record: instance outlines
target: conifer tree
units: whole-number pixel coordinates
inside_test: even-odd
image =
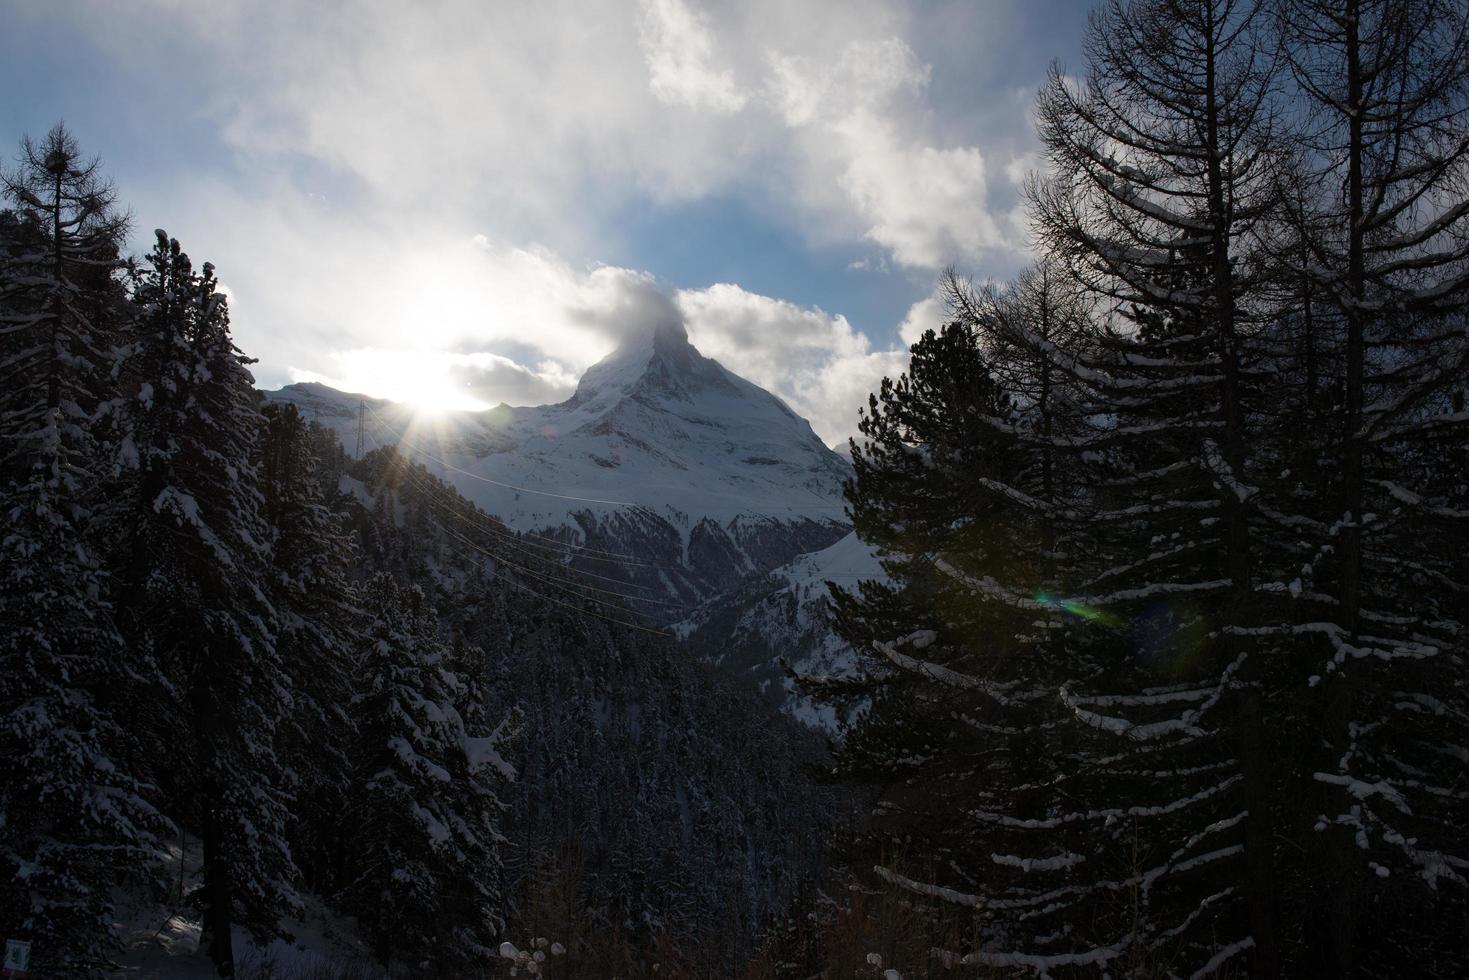
[[[880,879],[924,898],[952,899],[960,911],[941,918],[963,919],[978,893],[1005,896],[997,905],[1028,917],[1089,918],[1075,904],[1089,897],[1083,887],[1063,888],[1060,901],[1052,877],[1071,883],[1088,841],[1054,818],[1086,791],[1067,768],[1083,749],[1055,690],[1066,680],[1096,667],[1096,651],[1076,638],[1074,621],[1048,600],[1067,577],[1073,551],[1057,500],[1074,467],[1047,467],[1052,439],[1075,425],[1061,410],[1043,418],[1036,400],[1015,401],[996,379],[989,353],[1005,346],[993,316],[928,333],[913,346],[909,371],[873,398],[852,451],[856,476],[847,489],[856,532],[877,546],[893,585],[864,582],[855,593],[833,587],[838,629],[865,655],[864,683],[841,685],[871,699],[865,715],[847,734],[839,754],[842,772],[879,785],[870,843]],[[1009,950],[1025,942],[1010,919],[985,907],[978,924],[987,944]],[[1037,380],[1017,357],[1006,372],[1033,396]]]
[[[1290,587],[1300,593],[1298,623],[1272,631],[1319,641],[1306,649],[1320,709],[1314,720],[1321,751],[1308,760],[1316,790],[1312,798],[1319,890],[1302,896],[1308,914],[1327,909],[1310,927],[1313,951],[1333,974],[1347,975],[1413,959],[1445,974],[1465,969],[1464,952],[1439,938],[1462,913],[1469,858],[1463,846],[1466,807],[1462,765],[1447,762],[1469,716],[1462,676],[1465,658],[1462,567],[1467,513],[1461,487],[1439,470],[1464,443],[1469,417],[1454,402],[1469,366],[1469,13],[1458,3],[1288,0],[1278,7],[1292,77],[1304,107],[1296,126],[1302,204],[1285,240],[1300,247],[1284,263],[1316,296],[1316,314],[1333,328],[1323,373],[1337,396],[1326,411],[1324,469],[1331,475],[1320,507],[1294,509],[1290,517],[1309,530],[1315,549]]]
[[[1252,976],[1308,971],[1324,961],[1341,976],[1407,962],[1434,976],[1462,971],[1462,943],[1444,939],[1464,905],[1463,652],[1463,381],[1469,356],[1465,335],[1468,24],[1464,10],[1435,3],[1281,3],[1277,31],[1264,32],[1264,4],[1143,2],[1107,4],[1086,37],[1091,73],[1080,87],[1055,72],[1039,103],[1051,171],[1030,189],[1046,260],[1081,288],[1093,320],[1058,340],[1034,329],[1037,300],[1011,305],[948,277],[955,313],[991,366],[971,384],[971,400],[998,376],[1016,393],[1008,466],[995,437],[965,433],[959,452],[935,453],[926,442],[983,415],[955,396],[922,410],[924,387],[906,378],[872,403],[888,424],[865,422],[851,495],[858,531],[902,556],[886,563],[896,584],[838,598],[848,636],[882,654],[866,676],[873,707],[847,740],[846,757],[889,759],[876,826],[904,831],[949,811],[943,835],[913,833],[908,873],[890,863],[880,874],[908,891],[972,913],[980,927],[963,961],[1046,971],[1092,964],[1127,973],[1216,972],[1246,960]],[[999,636],[1029,638],[1065,713],[1026,720],[1044,778],[1028,784],[998,751],[1001,714],[985,703],[1022,692],[974,669],[953,670],[944,591],[973,590],[965,613],[1024,596],[1003,578],[1024,579],[1025,563],[920,591],[925,557],[986,551],[963,534],[967,520],[991,514],[1021,548],[1052,557],[1065,617],[1039,611],[1030,629],[994,620]],[[1070,427],[1040,435],[1024,420],[1051,369],[1064,378]],[[1026,454],[1040,451],[1075,480],[1051,496],[1027,485]],[[1284,120],[1272,67],[1288,61],[1305,118]],[[962,856],[987,852],[1019,877],[965,869]],[[1064,854],[1005,848],[1035,831]],[[930,688],[929,698],[894,693],[904,669]],[[959,731],[973,719],[989,724],[987,754]],[[966,498],[922,537],[936,500]],[[936,758],[954,769],[937,792],[923,786]],[[968,480],[953,481],[944,462],[976,458]],[[883,619],[892,635],[920,625],[901,648],[879,641]],[[930,371],[933,348],[915,348],[911,376]],[[972,760],[976,787],[952,793]],[[1040,813],[1016,812],[1042,788]],[[962,638],[956,656],[975,653],[976,639]]]
[[[4,190],[15,211],[0,211],[0,532],[0,752],[6,761],[0,783],[0,876],[0,915],[18,937],[32,940],[35,970],[64,977],[100,974],[117,946],[112,930],[112,889],[122,884],[146,884],[157,871],[158,834],[167,824],[148,801],[149,788],[130,765],[135,756],[133,739],[113,715],[110,697],[129,686],[122,640],[112,619],[110,583],[98,559],[92,522],[102,462],[92,423],[106,399],[107,352],[116,329],[118,249],[126,227],[95,161],[83,160],[72,137],[58,124],[39,145],[24,140],[19,170],[4,174]]]
[[[366,632],[358,694],[353,705],[359,740],[355,762],[356,780],[348,813],[355,829],[352,865],[343,897],[364,925],[374,953],[385,968],[396,962],[418,969],[452,972],[492,958],[503,921],[499,895],[500,803],[495,786],[515,774],[499,753],[505,730],[471,735],[456,705],[464,691],[438,633],[436,615],[417,585],[405,589],[381,572],[368,583],[365,599],[373,618]]]
[[[264,407],[265,433],[260,443],[263,516],[272,530],[270,593],[279,620],[277,651],[291,694],[289,715],[280,735],[282,753],[293,776],[293,852],[307,882],[318,893],[334,892],[344,856],[337,822],[350,781],[352,670],[360,639],[362,613],[355,583],[350,578],[358,557],[340,516],[330,508],[323,487],[331,474],[318,457],[312,430],[293,405],[268,405]]]
[[[1249,230],[1268,213],[1276,186],[1268,153],[1270,81],[1251,4],[1112,2],[1094,16],[1086,38],[1091,71],[1079,88],[1056,71],[1041,96],[1039,114],[1052,174],[1031,187],[1036,223],[1049,253],[1044,270],[1069,274],[1098,318],[1049,337],[1028,324],[1047,306],[1031,297],[1029,313],[948,282],[961,328],[994,338],[971,346],[1004,357],[1028,411],[984,440],[968,433],[946,457],[923,442],[858,467],[853,500],[861,501],[864,479],[891,503],[886,523],[908,530],[930,491],[956,501],[984,487],[994,499],[972,499],[908,554],[944,554],[939,570],[960,568],[948,555],[1007,556],[997,572],[951,575],[966,611],[1010,607],[1012,615],[960,642],[972,652],[1028,640],[1032,686],[996,687],[976,668],[945,673],[946,660],[908,654],[938,687],[1034,708],[1003,728],[976,709],[928,711],[927,716],[988,722],[966,739],[948,732],[927,751],[957,759],[1008,734],[1026,767],[973,752],[976,807],[956,805],[968,849],[1020,874],[972,870],[967,888],[894,872],[887,876],[914,892],[974,910],[995,929],[966,955],[966,962],[1045,969],[1106,963],[1109,969],[1210,968],[1251,949],[1262,976],[1275,969],[1269,882],[1273,843],[1258,702],[1246,643],[1227,629],[1253,623],[1255,565],[1265,559],[1251,539],[1249,429],[1260,420],[1249,339],[1262,315],[1249,258]],[[1062,377],[1069,425],[1034,424],[1038,395]],[[935,434],[985,416],[952,397],[940,404]],[[1011,529],[1008,549],[964,539],[969,522]],[[970,476],[960,483],[923,470],[948,457],[970,460]],[[1045,474],[1064,458],[1070,485],[1047,490],[1032,474]],[[898,401],[887,410],[898,446],[912,410]],[[883,486],[887,471],[916,473],[916,484],[899,493]],[[1243,857],[1248,887],[1220,886]],[[954,868],[948,852],[919,851],[935,869]],[[998,435],[1011,440],[1012,463],[990,451]],[[916,346],[910,375],[931,370]],[[1011,294],[1035,294],[1035,272]],[[906,718],[881,743],[916,727]],[[911,639],[927,645],[943,634],[923,632]]]
[[[290,694],[276,645],[277,620],[269,595],[270,528],[263,517],[256,443],[263,427],[246,359],[231,342],[227,306],[209,263],[197,274],[177,243],[160,230],[146,267],[136,272],[133,287],[135,320],[125,375],[131,395],[125,411],[128,508],[116,516],[123,537],[118,560],[124,630],[138,660],[155,668],[164,681],[135,722],[155,739],[150,747],[180,822],[198,829],[204,850],[203,908],[206,947],[221,976],[234,975],[231,923],[238,921],[262,939],[274,936],[278,915],[296,902],[290,885],[296,874],[285,836],[290,800],[274,737],[285,719]]]
[[[1157,615],[1175,635],[1209,634],[1191,674],[1197,703],[1157,746],[1174,760],[1176,802],[1232,798],[1226,813],[1197,805],[1193,822],[1181,821],[1168,863],[1216,880],[1227,873],[1205,864],[1243,860],[1242,922],[1206,883],[1156,923],[1166,935],[1168,917],[1191,923],[1178,940],[1184,956],[1210,962],[1215,951],[1249,955],[1253,972],[1268,977],[1279,971],[1272,874],[1275,864],[1274,777],[1265,748],[1266,720],[1258,683],[1263,661],[1246,636],[1271,603],[1256,587],[1262,569],[1280,565],[1251,501],[1271,462],[1259,449],[1273,413],[1263,398],[1261,357],[1255,337],[1268,314],[1253,234],[1277,205],[1272,107],[1273,61],[1259,5],[1243,0],[1109,3],[1093,19],[1086,41],[1091,73],[1079,92],[1055,72],[1039,98],[1040,134],[1047,148],[1052,177],[1033,186],[1034,214],[1052,254],[1063,257],[1080,282],[1120,314],[1099,334],[1097,354],[1077,360],[1075,376],[1092,390],[1092,412],[1111,421],[1089,441],[1102,455],[1095,479],[1102,493],[1088,518],[1105,559],[1078,589],[1129,621]],[[1106,704],[1137,709],[1111,721],[1137,739],[1148,706],[1123,691],[1096,691]],[[1203,769],[1186,761],[1201,754],[1222,765]]]

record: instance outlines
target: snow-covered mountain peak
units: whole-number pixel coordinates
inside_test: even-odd
[[[533,532],[561,528],[596,548],[637,552],[650,562],[688,567],[699,583],[694,593],[785,563],[801,552],[825,547],[846,531],[841,482],[851,473],[849,464],[823,444],[808,424],[777,397],[699,353],[680,324],[664,322],[633,335],[584,374],[573,397],[558,404],[421,416],[409,406],[366,400],[361,423],[363,448],[396,442],[467,497],[516,528]],[[295,403],[338,431],[349,451],[356,445],[359,398],[319,386],[292,385],[266,397]]]
[[[689,341],[684,326],[675,322],[654,325],[629,337],[616,349],[585,372],[574,395],[563,406],[570,409],[609,409],[627,397],[647,401],[666,399],[690,403],[707,391],[734,397],[740,393],[739,379],[716,362],[703,356]],[[766,397],[773,397],[757,388]]]

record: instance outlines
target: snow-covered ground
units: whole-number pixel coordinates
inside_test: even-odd
[[[353,921],[331,911],[313,896],[304,895],[302,917],[283,919],[283,927],[294,937],[289,941],[278,939],[261,949],[246,933],[236,928],[234,935],[236,960],[241,978],[298,977],[324,976],[351,968],[356,976],[382,975],[371,962],[368,950],[357,938]],[[218,975],[200,947],[201,923],[196,912],[182,907],[178,900],[162,903],[122,894],[118,902],[116,928],[125,945],[118,977],[145,980],[207,980]],[[200,884],[200,852],[197,840],[189,839],[185,855],[176,844],[170,848],[166,878],[177,885],[182,861],[184,889],[193,889]]]

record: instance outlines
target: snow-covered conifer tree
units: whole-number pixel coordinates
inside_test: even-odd
[[[247,363],[231,340],[227,307],[210,264],[197,273],[176,242],[162,232],[133,284],[134,319],[124,374],[126,388],[124,460],[131,466],[115,516],[121,538],[116,559],[122,605],[119,618],[138,661],[155,665],[163,680],[152,701],[140,706],[136,725],[151,735],[156,770],[180,822],[196,829],[203,841],[205,944],[221,975],[233,975],[231,924],[238,921],[263,938],[274,936],[279,913],[295,904],[290,882],[297,876],[285,838],[290,802],[275,739],[288,713],[290,679],[276,649],[276,615],[269,596],[270,527],[263,517],[256,444],[264,429]]]
[[[1252,622],[1255,548],[1248,509],[1251,429],[1262,417],[1248,343],[1259,315],[1247,236],[1275,199],[1266,99],[1271,86],[1252,4],[1111,2],[1092,19],[1086,42],[1091,71],[1079,86],[1056,71],[1041,95],[1038,114],[1052,172],[1032,185],[1033,214],[1048,256],[1040,270],[1072,280],[1061,294],[1090,316],[1048,336],[1033,328],[1053,292],[1035,271],[1001,303],[948,279],[958,328],[992,338],[968,344],[1002,359],[1021,398],[1011,420],[948,397],[925,432],[899,398],[864,435],[896,449],[864,452],[853,496],[853,516],[863,534],[863,481],[888,500],[887,536],[952,579],[953,610],[933,600],[941,625],[914,633],[887,658],[926,673],[941,737],[921,751],[893,751],[897,763],[971,759],[972,778],[949,805],[963,849],[916,854],[921,870],[885,874],[915,893],[976,910],[994,930],[966,955],[968,962],[994,965],[1210,968],[1253,947],[1260,968],[1271,970],[1268,806],[1260,806],[1268,787],[1254,683],[1235,683],[1250,663],[1244,639],[1214,630]],[[1005,645],[1021,645],[1026,673],[999,685],[979,666]],[[956,638],[967,666],[953,670],[943,627],[992,610],[987,627]],[[955,516],[918,541],[911,533],[931,496],[954,502]],[[1066,397],[1066,427],[1039,418],[1040,396],[1057,379]],[[993,868],[966,867],[969,883],[954,880],[953,852],[987,855]],[[940,454],[927,442],[947,427],[963,434],[955,449]],[[928,351],[918,345],[909,377],[929,372]],[[894,494],[887,474],[912,472],[912,487]],[[970,399],[990,385],[987,372],[970,372]],[[942,471],[950,458],[969,468],[961,482]],[[1014,745],[1014,761],[993,758],[1002,739]],[[1220,866],[1245,865],[1244,888]],[[1006,726],[1002,708],[1027,707]],[[899,734],[923,730],[911,719],[902,719]],[[912,573],[894,562],[893,577],[904,583]],[[998,546],[966,530],[988,528]]]
[[[350,780],[352,670],[360,639],[363,615],[352,573],[358,555],[341,517],[328,505],[320,462],[312,445],[311,429],[294,406],[267,405],[264,410],[266,430],[260,444],[263,515],[272,530],[270,593],[278,618],[277,651],[291,691],[290,711],[280,734],[280,752],[293,781],[293,852],[308,885],[320,893],[331,893],[340,883],[334,880],[342,859],[342,838],[337,824]]]
[[[1316,839],[1314,878],[1321,886],[1302,897],[1313,947],[1328,971],[1341,976],[1415,961],[1424,972],[1447,975],[1469,967],[1461,944],[1442,940],[1463,917],[1468,866],[1463,744],[1469,704],[1464,683],[1466,598],[1462,568],[1469,523],[1461,471],[1452,476],[1469,428],[1462,397],[1469,364],[1469,14],[1461,4],[1431,0],[1288,0],[1279,5],[1280,28],[1302,110],[1296,119],[1299,199],[1281,261],[1314,295],[1313,316],[1327,326],[1320,375],[1331,396],[1313,433],[1327,479],[1325,493],[1281,503],[1291,529],[1312,545],[1296,572],[1274,584],[1298,596],[1293,621],[1268,628],[1267,641],[1304,643],[1318,709],[1312,725],[1319,751],[1302,763],[1315,791],[1306,798]]]
[[[1062,339],[1043,336],[1007,304],[948,279],[961,323],[998,339],[975,347],[1025,369],[1005,378],[1020,409],[1036,404],[1037,368],[1066,379],[1071,428],[1043,436],[1021,416],[1008,428],[1016,458],[1042,447],[1074,481],[1051,503],[992,452],[997,438],[970,439],[975,472],[957,488],[924,439],[983,415],[950,398],[941,423],[905,404],[921,386],[884,384],[881,427],[866,421],[852,508],[860,532],[908,557],[889,566],[898,586],[845,601],[843,626],[855,641],[872,641],[878,617],[922,627],[885,657],[933,686],[928,703],[879,691],[846,751],[892,759],[878,824],[900,829],[937,810],[964,814],[946,832],[968,850],[922,838],[908,860],[930,872],[881,871],[890,880],[997,927],[962,952],[966,962],[1047,970],[1097,963],[1112,971],[1214,973],[1246,960],[1253,976],[1308,971],[1326,962],[1341,976],[1411,959],[1429,974],[1463,969],[1446,923],[1462,914],[1465,726],[1463,621],[1464,479],[1453,468],[1463,455],[1469,139],[1469,24],[1457,4],[1109,2],[1086,36],[1091,72],[1080,86],[1056,71],[1038,107],[1050,170],[1030,191],[1046,261],[1068,272],[1092,320]],[[1014,765],[973,751],[956,723],[985,717],[977,692],[1021,700],[979,671],[951,669],[940,590],[913,608],[925,556],[945,543],[915,535],[936,500],[976,495],[975,487],[1008,490],[999,506],[969,503],[969,521],[988,513],[1038,554],[1055,553],[1061,619],[1039,608],[1032,631],[995,622],[1003,637],[1041,635],[1036,663],[1074,664],[1051,675],[1064,714],[1036,717],[1029,737],[1054,769],[1042,782],[1013,785]],[[954,796],[912,791],[936,758],[955,766],[971,752],[979,788]],[[984,853],[1019,874],[969,872],[955,854]],[[1002,575],[969,575],[976,598],[1004,597]],[[1005,850],[1032,831],[1063,851]],[[946,527],[954,554],[966,548],[962,515]],[[1016,812],[1040,788],[1041,814]],[[912,375],[932,369],[916,347]]]
[[[108,398],[107,377],[119,308],[118,250],[126,225],[95,162],[83,160],[72,137],[59,124],[39,144],[23,141],[20,169],[4,175],[5,194],[16,210],[0,212],[0,551],[0,753],[5,762],[0,783],[0,916],[15,937],[32,940],[35,970],[54,976],[88,976],[105,968],[114,947],[111,910],[114,887],[147,881],[156,867],[158,833],[166,823],[148,800],[149,790],[134,769],[135,743],[112,711],[131,684],[121,638],[113,621],[109,582],[97,554],[93,517],[103,465],[94,419]]]
[[[499,889],[501,804],[495,787],[515,774],[499,753],[505,729],[472,734],[455,704],[463,700],[463,681],[451,670],[450,655],[439,637],[436,614],[418,586],[402,587],[384,573],[369,582],[364,599],[372,618],[365,635],[354,714],[358,732],[354,787],[347,815],[354,845],[343,898],[364,925],[379,962],[452,972],[493,957],[503,918]]]

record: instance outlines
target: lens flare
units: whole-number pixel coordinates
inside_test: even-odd
[[[1037,591],[1035,598],[1037,603],[1059,609],[1064,613],[1123,633],[1135,656],[1161,674],[1172,676],[1186,676],[1198,666],[1207,650],[1209,634],[1207,621],[1195,607],[1185,604],[1155,603],[1136,614],[1125,618],[1098,607]]]
[[[1069,614],[1109,627],[1117,627],[1122,625],[1122,621],[1115,615],[1097,607],[1091,606],[1072,600],[1052,596],[1044,592],[1038,592],[1035,597],[1037,602],[1057,608]]]

